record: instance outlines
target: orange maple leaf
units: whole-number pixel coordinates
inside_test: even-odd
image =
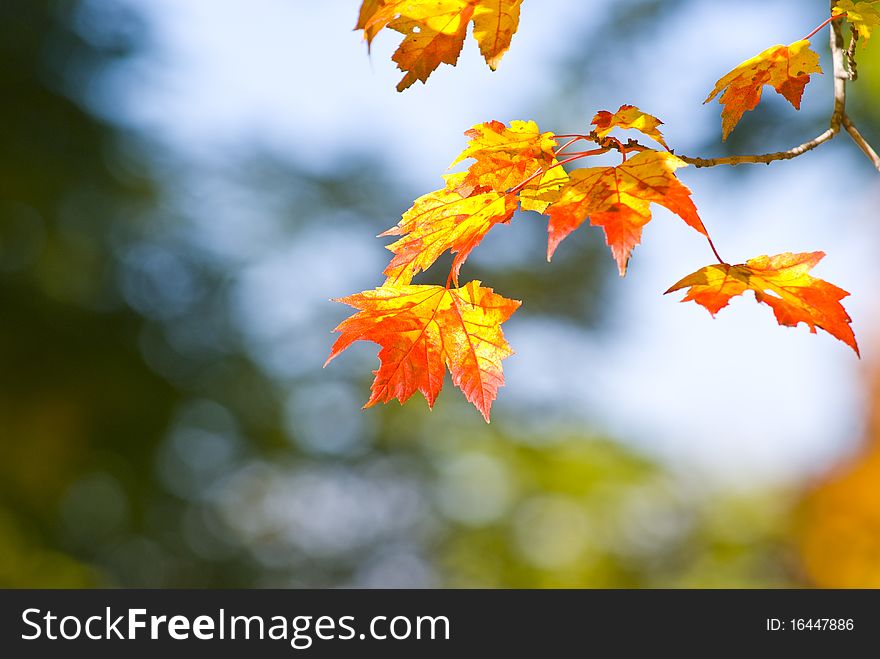
[[[490,188],[498,192],[505,192],[519,185],[540,171],[544,172],[520,188],[519,196],[523,210],[534,210],[542,213],[549,203],[548,198],[555,191],[559,190],[568,177],[565,171],[558,163],[554,150],[558,144],[553,132],[541,132],[534,121],[513,120],[509,127],[498,121],[491,121],[478,124],[464,133],[470,139],[467,146],[449,167],[453,167],[465,159],[475,159],[469,167],[464,181],[465,185]]]
[[[486,188],[475,188],[464,185],[466,172],[446,175],[447,187],[419,197],[396,225],[379,236],[404,236],[386,248],[396,254],[384,271],[388,284],[409,284],[417,273],[427,269],[448,249],[456,254],[452,267],[452,279],[457,282],[460,269],[472,250],[495,224],[509,222],[517,206],[517,194],[505,194]]]
[[[513,354],[500,327],[522,303],[502,297],[489,288],[482,288],[479,281],[471,281],[463,287],[451,289],[428,285],[385,286],[336,300],[360,310],[338,325],[334,331],[341,332],[324,366],[354,342],[360,340],[373,341],[381,346],[379,353],[380,364],[371,387],[372,394],[364,407],[397,398],[402,404],[417,391],[421,391],[431,408],[442,388],[446,367],[450,371],[453,382],[489,421],[491,405],[504,381],[501,361]]]
[[[713,316],[728,304],[731,298],[750,290],[754,291],[756,300],[771,306],[779,324],[793,327],[804,321],[814,334],[817,326],[847,344],[859,355],[859,350],[850,324],[851,320],[840,301],[850,293],[823,280],[813,277],[807,273],[825,256],[822,251],[808,253],[785,253],[772,256],[761,256],[738,265],[716,264],[705,267],[686,277],[668,289],[666,294],[688,287],[684,301],[692,300],[705,307]]]
[[[658,127],[664,123],[653,116],[643,112],[638,107],[631,105],[621,105],[619,109],[613,114],[605,110],[598,112],[594,117],[591,123],[596,126],[596,136],[601,139],[607,137],[614,128],[629,129],[634,129],[639,131],[656,141],[668,150],[668,147]]]
[[[660,204],[679,216],[690,226],[706,236],[706,230],[690,197],[691,191],[675,177],[675,169],[688,165],[673,154],[652,150],[644,150],[617,167],[600,167],[576,169],[570,173],[570,180],[560,191],[557,200],[548,207],[548,261],[562,240],[575,230],[589,217],[591,225],[603,227],[607,242],[618,265],[619,273],[623,276],[633,248],[640,242],[642,229],[652,218],[650,203]]]
[[[474,36],[488,65],[495,70],[503,55],[509,48],[512,37],[518,27],[521,0],[363,0],[356,29],[362,29],[369,46],[379,31],[387,27],[403,34],[404,38],[392,58],[405,75],[397,86],[397,91],[402,91],[418,80],[424,82],[441,63],[455,65],[463,45],[469,23],[474,22]]]
[[[810,49],[810,41],[803,39],[788,45],[775,45],[739,65],[729,73],[717,81],[715,87],[703,104],[707,103],[723,91],[719,101],[723,105],[722,116],[723,141],[727,139],[745,112],[754,109],[760,101],[764,84],[770,85],[798,110],[805,87],[810,80],[810,74],[822,72],[819,63],[819,55]]]

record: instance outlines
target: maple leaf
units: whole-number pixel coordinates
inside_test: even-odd
[[[643,112],[634,105],[622,105],[614,114],[604,110],[597,113],[591,123],[596,126],[596,135],[601,139],[607,137],[614,128],[634,129],[639,131],[656,141],[668,150],[668,147],[658,127],[664,123],[653,116]]]
[[[558,144],[553,132],[541,132],[534,121],[513,120],[509,127],[498,121],[491,121],[478,124],[464,133],[470,139],[467,146],[449,167],[453,167],[465,159],[475,159],[469,167],[463,184],[473,186],[486,186],[498,192],[505,192],[517,186],[541,170],[542,174],[522,187],[520,191],[520,202],[523,209],[543,212],[549,203],[549,198],[552,193],[559,190],[568,177],[563,168],[559,166],[554,150]]]
[[[383,26],[370,20],[378,13],[383,4],[383,0],[363,0],[359,13],[358,21],[355,27],[356,30],[364,30],[364,35],[368,45],[368,49],[370,48],[372,41]],[[369,27],[366,24],[371,23]]]
[[[754,109],[760,101],[764,84],[770,85],[798,110],[804,89],[813,73],[822,73],[819,63],[819,55],[810,49],[810,41],[800,40],[788,45],[775,45],[739,65],[729,73],[717,81],[715,87],[703,104],[707,103],[723,91],[719,101],[722,105],[722,124],[723,140],[727,139],[745,112]]]
[[[831,15],[835,16],[845,13],[848,22],[855,28],[858,33],[859,37],[863,39],[863,47],[871,36],[872,29],[880,26],[880,0],[861,1],[845,0],[839,0],[833,10]]]
[[[488,65],[494,70],[505,53],[518,26],[521,0],[363,0],[356,29],[362,29],[369,47],[378,32],[387,27],[404,35],[403,40],[391,58],[405,75],[397,86],[397,91],[402,91],[418,80],[424,82],[441,63],[455,65],[463,45],[469,23],[474,22],[474,36]]]
[[[518,30],[521,0],[481,0],[476,2],[473,19],[474,27],[474,37],[479,45],[480,51],[491,70],[496,70],[499,63],[504,54],[509,49],[513,34]]]
[[[452,278],[457,282],[460,268],[472,250],[495,224],[509,222],[517,206],[517,194],[505,194],[486,188],[472,188],[464,184],[466,172],[446,175],[447,187],[419,197],[396,225],[379,236],[404,236],[386,248],[396,254],[384,271],[388,284],[409,284],[416,273],[428,269],[447,249],[456,254],[452,266]]]
[[[690,226],[706,236],[706,230],[690,197],[691,191],[675,177],[675,170],[688,165],[673,154],[652,150],[644,150],[616,167],[598,167],[577,169],[570,173],[570,180],[560,191],[558,198],[546,211],[550,218],[548,225],[548,261],[562,240],[575,230],[589,217],[591,225],[603,227],[607,242],[618,265],[619,273],[623,277],[632,250],[640,242],[642,227],[651,220],[650,203],[660,204],[679,216]]]
[[[403,236],[387,248],[395,254],[384,272],[390,284],[409,284],[414,276],[429,267],[448,249],[455,254],[451,276],[457,283],[461,266],[474,248],[495,224],[509,222],[519,202],[524,210],[544,211],[550,202],[552,193],[557,192],[568,178],[555,156],[556,139],[552,133],[541,133],[534,121],[513,121],[509,127],[498,121],[480,123],[464,133],[471,139],[450,167],[468,159],[476,160],[466,171],[445,176],[446,187],[419,197],[397,225],[380,236]],[[535,178],[522,186],[531,177]]]
[[[333,346],[325,366],[355,341],[366,340],[379,344],[380,367],[374,373],[371,396],[364,408],[397,398],[402,404],[417,391],[421,391],[431,408],[442,388],[446,367],[450,371],[453,382],[489,421],[491,405],[504,381],[501,361],[513,354],[500,327],[522,303],[502,297],[489,288],[480,287],[480,281],[471,281],[463,287],[451,289],[427,285],[385,286],[336,300],[360,310],[334,328],[341,334]]]
[[[804,321],[814,334],[817,326],[847,344],[859,355],[859,350],[850,324],[851,320],[840,301],[850,293],[807,273],[826,255],[820,251],[809,253],[785,253],[772,256],[761,256],[738,265],[714,264],[698,270],[669,288],[666,293],[689,287],[683,302],[692,300],[706,308],[713,316],[728,304],[731,298],[752,289],[758,301],[771,306],[779,324],[793,327]]]

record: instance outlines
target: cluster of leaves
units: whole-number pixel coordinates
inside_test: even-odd
[[[814,334],[819,327],[859,352],[849,316],[840,302],[849,293],[808,273],[825,256],[822,252],[764,255],[733,266],[720,258],[687,188],[675,172],[689,164],[668,149],[657,118],[631,105],[622,105],[616,112],[600,111],[593,117],[590,133],[565,135],[542,132],[534,121],[484,122],[465,132],[470,141],[451,166],[471,160],[466,170],[446,175],[444,186],[417,199],[398,224],[381,235],[399,237],[387,247],[394,255],[383,273],[386,279],[381,287],[337,300],[359,310],[335,329],[341,334],[332,349],[328,362],[358,339],[380,344],[380,362],[367,406],[397,398],[402,403],[419,390],[433,406],[448,368],[454,382],[486,418],[503,382],[502,361],[513,353],[500,327],[521,305],[474,281],[459,285],[460,270],[472,251],[495,225],[509,222],[517,209],[548,215],[548,262],[561,242],[585,222],[602,229],[621,276],[652,215],[652,203],[665,207],[706,239],[718,262],[686,276],[666,292],[688,289],[683,301],[695,301],[714,315],[734,297],[752,290],[757,301],[771,307],[779,324],[794,327],[803,321]],[[365,1],[358,25],[370,40],[386,25],[407,35],[394,58],[407,74],[399,89],[426,77],[442,61],[455,61],[467,24],[473,17],[476,35],[491,67],[508,47],[521,3],[508,0],[454,0],[434,2]],[[717,82],[706,103],[720,94],[723,140],[730,134],[745,113],[758,105],[764,85],[770,85],[798,110],[805,85],[822,69],[807,37],[788,45],[776,45],[739,65]],[[866,38],[878,23],[877,0],[869,2],[842,2],[826,24],[848,12],[855,32]],[[447,251],[454,255],[446,286],[415,285],[411,281]],[[567,172],[563,165],[616,150],[623,159],[617,166],[580,167]],[[631,138],[625,142],[610,134],[615,130],[635,130],[662,147],[653,149]]]

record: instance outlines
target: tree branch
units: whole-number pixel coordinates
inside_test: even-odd
[[[880,171],[880,156],[860,133],[846,112],[846,81],[856,79],[854,52],[858,34],[853,32],[853,38],[848,49],[844,49],[844,40],[840,21],[831,21],[830,44],[833,66],[833,93],[834,105],[827,130],[810,140],[788,150],[764,154],[742,155],[712,158],[703,158],[678,155],[680,159],[698,168],[725,165],[735,166],[741,164],[768,164],[775,161],[793,159],[833,139],[843,127],[876,168]],[[836,0],[832,0],[831,5],[832,11],[836,4]]]
[[[863,152],[871,161],[875,168],[880,172],[880,157],[874,149],[860,133],[848,115],[844,114],[842,122],[846,130],[850,136]]]
[[[837,129],[829,128],[821,134],[804,143],[785,151],[755,155],[742,155],[712,158],[703,158],[678,155],[680,159],[698,168],[722,165],[729,165],[733,166],[747,163],[756,164],[761,163],[768,164],[775,161],[792,159],[814,149],[824,143],[831,140],[839,131],[839,123]]]
[[[843,34],[840,21],[832,22],[830,33],[830,45],[833,67],[833,79],[834,105],[832,115],[830,119],[830,127],[835,133],[839,132],[842,121],[845,114],[846,96],[846,83],[850,76],[845,67],[845,55]],[[832,0],[831,9],[833,10],[836,4],[836,0]]]
[[[857,62],[855,56],[859,35],[858,31],[851,24],[850,28],[851,36],[849,45],[846,52],[846,60],[849,73],[849,79],[855,82],[858,78]]]

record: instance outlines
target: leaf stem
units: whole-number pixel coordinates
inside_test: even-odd
[[[564,155],[569,156],[586,156],[599,155],[606,152],[611,149],[605,148],[597,148],[599,149],[587,150],[589,151],[572,152]]]
[[[579,140],[584,139],[584,136],[574,136],[563,145],[553,150],[557,155]]]
[[[590,151],[581,152],[570,156],[545,169],[541,167],[532,174],[508,191],[507,194],[513,194],[517,193],[538,176],[554,168],[582,158],[607,152],[610,148],[601,147]]]
[[[842,17],[846,17],[846,11],[836,15],[831,16],[818,26],[806,36],[801,39],[804,40],[808,40],[814,36],[822,29],[827,25],[833,21],[837,19]]]
[[[720,264],[724,265],[728,265],[722,258],[719,254],[715,245],[711,238],[707,232],[706,238],[713,253],[716,258]]]

